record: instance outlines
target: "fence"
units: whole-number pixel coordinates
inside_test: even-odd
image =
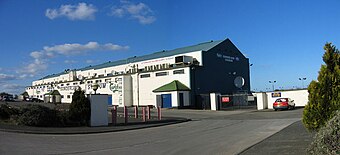
[[[222,110],[238,109],[251,108],[256,108],[256,103],[254,103],[254,99],[249,100],[249,94],[246,92],[240,92],[230,95],[221,95],[219,101],[219,109]]]
[[[137,107],[138,106],[130,107],[126,106],[117,108],[119,107],[115,105],[109,110],[111,111],[111,115],[112,125],[114,125],[124,123],[124,124],[142,122],[146,122],[152,119],[155,120],[160,120],[162,119],[161,108],[159,107],[156,108],[156,112],[152,112],[153,106],[149,106]],[[152,117],[153,115],[153,119]]]

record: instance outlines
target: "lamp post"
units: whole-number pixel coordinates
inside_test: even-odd
[[[92,85],[92,88],[95,92],[96,95],[96,92],[99,86],[96,82],[95,84]]]
[[[304,82],[306,79],[306,77],[299,78],[300,81],[302,81],[302,88],[304,88]]]
[[[274,92],[275,89],[274,84],[276,83],[275,79],[274,81],[270,81],[268,82],[272,84],[272,88]]]

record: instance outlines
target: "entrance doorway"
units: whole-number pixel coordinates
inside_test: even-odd
[[[184,107],[184,97],[183,93],[179,93],[179,107]]]
[[[172,106],[171,94],[163,94],[161,95],[162,99],[162,108],[171,108]]]
[[[112,95],[108,95],[108,105],[112,105]]]

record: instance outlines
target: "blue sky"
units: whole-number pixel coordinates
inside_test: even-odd
[[[0,69],[0,90],[12,93],[20,93],[24,91],[24,87],[30,85],[32,81],[47,75],[60,72],[68,68],[72,69],[119,59],[147,54],[162,50],[168,50],[212,40],[220,40],[228,38],[248,57],[253,65],[251,69],[251,89],[256,91],[272,89],[269,80],[276,80],[275,88],[285,88],[302,87],[302,82],[297,78],[306,77],[305,87],[311,80],[315,80],[322,63],[323,47],[326,42],[332,42],[335,46],[340,46],[340,1],[336,0],[317,1],[311,0],[257,0],[240,0],[236,1],[222,0],[167,0],[145,0],[137,1],[124,0],[120,1],[98,0],[89,1],[67,0],[36,0],[24,1],[0,0],[0,50],[1,54]]]

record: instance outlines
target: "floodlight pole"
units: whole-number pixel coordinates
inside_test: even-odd
[[[274,79],[274,81],[270,81],[268,82],[272,84],[272,88],[274,92],[275,91],[275,87],[274,86],[276,82]]]
[[[300,81],[302,81],[302,88],[304,88],[304,81],[308,78],[305,77],[299,78]]]

